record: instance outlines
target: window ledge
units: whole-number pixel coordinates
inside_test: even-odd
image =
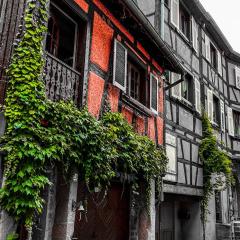
[[[124,103],[129,106],[133,108],[140,113],[146,116],[150,117],[154,115],[154,113],[148,108],[133,98],[128,95],[124,93],[123,94],[122,99],[123,103]]]
[[[176,33],[178,33],[178,36],[181,37],[182,40],[187,44],[190,49],[194,49],[195,53],[196,51],[193,46],[192,43],[192,41],[185,36],[183,32],[182,34],[182,31],[173,25],[171,23],[172,28],[175,29]]]
[[[234,135],[236,136],[230,136],[232,139],[240,141],[240,136]]]
[[[190,45],[191,45],[190,42],[191,42],[189,38],[179,29],[178,28],[178,32],[180,36],[182,36],[183,39]]]
[[[194,105],[188,101],[182,98],[183,99],[174,98],[176,97],[171,96],[170,99],[176,102],[181,104],[183,106],[190,110],[190,111],[195,112],[195,111],[197,112],[195,109]]]
[[[189,107],[193,108],[193,104],[189,101],[184,98],[183,98],[180,100],[189,106]]]

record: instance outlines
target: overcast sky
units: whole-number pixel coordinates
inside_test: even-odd
[[[226,0],[228,1],[220,0],[200,0],[200,1],[204,7],[211,15],[222,31],[232,46],[234,50],[240,53],[240,0]]]

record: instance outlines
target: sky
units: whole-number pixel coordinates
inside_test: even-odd
[[[235,51],[239,52],[240,54],[240,0],[226,0],[228,1],[220,0],[200,0],[200,1],[206,10],[206,11],[210,13],[210,14],[218,25],[229,42]]]

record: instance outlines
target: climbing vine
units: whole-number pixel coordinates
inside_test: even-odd
[[[203,130],[203,138],[200,146],[199,153],[200,158],[203,163],[203,192],[204,190],[203,198],[201,203],[202,213],[201,217],[204,224],[206,223],[208,212],[208,203],[210,199],[213,194],[215,189],[229,186],[233,181],[231,163],[231,161],[226,152],[225,152],[219,148],[216,137],[213,132],[212,125],[205,113],[202,120]],[[213,174],[216,177],[214,182],[212,178]]]
[[[101,188],[107,188],[118,172],[134,175],[134,187],[143,181],[147,184],[149,203],[150,183],[151,179],[156,179],[159,184],[167,164],[167,158],[162,149],[156,147],[154,143],[146,136],[141,136],[135,133],[133,127],[129,125],[120,113],[114,113],[106,112],[99,121],[91,115],[86,108],[80,110],[71,102],[52,102],[46,99],[43,79],[44,56],[42,43],[45,35],[47,18],[46,9],[46,0],[29,0],[25,16],[22,36],[16,48],[8,70],[9,82],[7,93],[5,115],[7,122],[6,132],[1,141],[3,145],[0,150],[5,153],[4,164],[5,181],[3,187],[0,191],[0,204],[16,221],[20,222],[30,229],[33,223],[35,215],[41,213],[44,202],[41,196],[42,191],[46,185],[50,184],[47,173],[50,166],[59,166],[65,171],[65,175],[70,175],[74,169],[78,169],[80,176],[84,181],[90,192],[96,187]]]

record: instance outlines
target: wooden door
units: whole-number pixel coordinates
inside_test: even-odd
[[[93,198],[89,198],[88,203],[88,208],[86,217],[81,215],[81,220],[78,212],[75,221],[75,226],[74,239],[83,240],[127,240],[129,237],[129,191],[126,187],[124,192],[121,184],[113,184],[109,190],[105,199],[102,204],[98,205],[98,202]]]

